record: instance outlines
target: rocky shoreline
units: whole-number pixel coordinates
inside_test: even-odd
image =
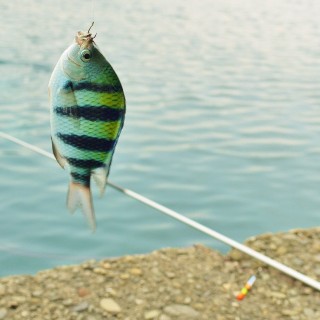
[[[235,250],[231,250],[226,256],[201,245],[196,245],[190,248],[162,249],[145,255],[127,256],[99,261],[87,261],[79,265],[64,266],[42,271],[33,276],[23,275],[0,278],[0,319],[11,320],[25,319],[30,320],[100,320],[105,319],[142,320],[146,319],[167,320],[173,319],[248,320],[256,319],[277,320],[281,319],[304,320],[320,320],[320,292],[313,289]],[[320,228],[293,230],[285,233],[267,234],[248,239],[247,245],[319,281],[320,277]],[[236,296],[249,278],[254,273],[257,279],[252,289],[242,301],[237,301]]]

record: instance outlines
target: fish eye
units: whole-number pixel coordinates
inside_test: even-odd
[[[80,57],[83,62],[87,62],[91,59],[92,55],[90,50],[86,49],[85,49],[81,51],[80,56]]]

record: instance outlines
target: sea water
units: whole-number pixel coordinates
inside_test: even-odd
[[[226,0],[94,1],[94,11],[86,2],[58,0],[30,1],[1,1],[0,8],[0,36],[0,130],[51,152],[47,85],[52,69],[65,48],[70,45],[77,30],[86,30],[94,18],[97,44],[118,73],[126,93],[127,111],[125,126],[116,150],[110,176],[112,182],[135,191],[183,214],[240,242],[253,235],[319,225],[320,191],[320,21],[320,1],[302,1],[280,0]],[[80,213],[70,216],[64,206],[69,176],[55,162],[0,138],[0,275],[29,273],[62,264],[73,264],[84,260],[147,252],[163,247],[189,246],[199,242],[225,253],[228,247],[108,187],[104,198],[99,198],[97,188],[92,188],[98,228],[95,234],[91,233]]]

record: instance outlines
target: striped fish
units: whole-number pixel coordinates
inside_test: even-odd
[[[50,115],[52,147],[56,159],[62,168],[68,168],[70,173],[70,181],[67,199],[67,207],[72,214],[79,206],[87,218],[91,228],[95,230],[95,217],[90,188],[90,177],[94,178],[102,195],[106,185],[114,151],[123,126],[126,106],[124,92],[118,77],[112,67],[102,54],[94,42],[94,38],[90,32],[91,26],[88,32],[78,32],[72,45],[65,50],[54,69],[49,82]]]

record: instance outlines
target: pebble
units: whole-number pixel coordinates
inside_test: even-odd
[[[233,260],[238,261],[242,260],[244,258],[243,254],[239,251],[235,249],[233,249],[229,254],[229,255]]]
[[[106,292],[112,296],[114,296],[114,297],[118,295],[116,291],[112,288],[110,287],[106,287]]]
[[[7,310],[5,308],[1,308],[0,311],[0,319],[4,319],[5,318],[7,314]]]
[[[73,304],[73,300],[71,299],[66,299],[62,301],[62,304],[66,306],[71,306]]]
[[[89,305],[90,304],[86,301],[84,301],[74,306],[72,309],[74,312],[82,312],[88,309]]]
[[[149,319],[153,319],[157,318],[160,314],[160,311],[158,310],[151,310],[146,312],[145,311],[144,318],[144,319],[149,320]]]
[[[172,319],[168,316],[164,314],[161,314],[159,318],[159,320],[170,320]]]
[[[313,310],[309,308],[305,308],[303,311],[306,316],[307,316],[311,319],[314,315],[314,311]]]
[[[111,269],[112,267],[110,263],[106,262],[105,261],[102,265],[103,268],[106,269]]]
[[[281,311],[282,315],[289,316],[294,316],[299,314],[300,312],[300,310],[296,309],[284,309]]]
[[[90,291],[88,289],[81,287],[83,288],[79,288],[77,292],[78,292],[79,297],[84,297],[90,294]]]
[[[107,271],[103,268],[94,268],[93,272],[97,274],[103,275],[107,274]]]
[[[166,276],[170,279],[176,278],[175,277],[175,273],[171,272],[166,272]]]
[[[22,310],[21,316],[24,318],[26,318],[30,316],[30,312],[26,310],[24,310],[23,312]]]
[[[283,246],[279,246],[281,247],[277,248],[276,253],[278,255],[282,255],[287,253],[287,248]]]
[[[144,303],[145,301],[141,299],[135,299],[135,303],[138,305],[140,305]]]
[[[184,300],[185,305],[186,304],[190,304],[192,300],[190,297],[186,297]]]
[[[105,298],[101,300],[100,303],[101,308],[108,312],[115,314],[119,313],[121,312],[121,308],[118,303],[114,300],[109,298]]]
[[[267,293],[268,296],[273,297],[277,299],[284,299],[288,296],[285,294],[280,292],[276,292],[270,291],[272,292]]]
[[[142,274],[142,270],[137,268],[133,268],[129,270],[130,274],[137,276],[143,275]]]
[[[35,290],[32,292],[32,296],[34,297],[38,297],[42,296],[43,292],[42,290]]]
[[[5,286],[1,284],[0,285],[0,296],[4,295],[6,291]]]
[[[192,318],[197,318],[200,316],[199,312],[198,312],[191,307],[189,306],[177,304],[173,304],[173,305],[166,306],[163,311],[169,315],[175,316],[182,317],[182,316]]]

